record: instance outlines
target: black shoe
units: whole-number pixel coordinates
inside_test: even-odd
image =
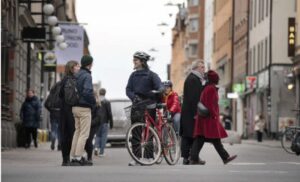
[[[225,165],[233,160],[238,156],[236,155],[234,155],[229,157],[225,160],[223,160],[224,164]]]
[[[183,161],[183,165],[189,165],[190,163],[189,159],[184,158]]]
[[[71,166],[71,165],[70,161],[63,161],[62,164],[62,166]]]
[[[51,150],[54,150],[54,143],[51,143],[51,147],[50,145]]]
[[[70,166],[81,166],[80,160],[74,159],[72,159],[71,163],[70,161]]]
[[[206,161],[199,159],[195,161],[191,160],[190,162],[190,165],[205,165]]]
[[[34,143],[35,148],[38,148],[38,145],[36,140]]]
[[[86,160],[83,156],[79,162],[81,165],[82,166],[91,166],[94,164],[92,162],[87,160]]]

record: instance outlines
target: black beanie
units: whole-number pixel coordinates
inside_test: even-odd
[[[92,64],[93,60],[93,58],[92,57],[88,55],[84,55],[81,59],[81,66],[84,67],[88,66],[88,65]]]

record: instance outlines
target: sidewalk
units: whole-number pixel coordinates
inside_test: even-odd
[[[246,140],[242,140],[242,143],[245,144],[254,145],[263,146],[275,148],[282,148],[281,143],[281,141],[279,140],[274,140],[266,139],[261,142],[257,142],[257,140],[252,139],[248,139]]]

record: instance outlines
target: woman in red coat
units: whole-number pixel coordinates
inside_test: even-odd
[[[195,139],[193,145],[191,153],[191,164],[198,164],[199,159],[198,157],[201,150],[203,146],[205,141],[211,142],[222,159],[225,165],[226,164],[231,161],[237,157],[236,155],[230,156],[224,148],[221,142],[221,138],[226,138],[227,134],[225,130],[220,122],[219,117],[219,111],[218,100],[219,102],[218,93],[218,89],[216,86],[219,81],[219,77],[217,73],[211,70],[207,72],[208,84],[204,89],[200,97],[200,100],[203,105],[206,106],[210,113],[208,117],[202,117],[197,114],[195,123],[194,134]]]
[[[176,134],[179,134],[180,125],[181,109],[180,103],[179,100],[178,95],[174,90],[173,92],[172,86],[173,86],[172,82],[168,80],[168,81],[163,82],[163,84],[165,88],[165,92],[164,96],[163,101],[167,105],[167,109],[170,113],[172,118],[173,123]]]

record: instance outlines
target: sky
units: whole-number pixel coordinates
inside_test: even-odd
[[[170,18],[168,14],[170,11],[164,5],[169,0],[118,0],[114,1],[102,0],[76,0],[76,11],[78,22],[88,24],[84,26],[88,34],[90,43],[89,49],[94,59],[92,71],[93,83],[101,82],[101,86],[107,90],[106,98],[127,98],[125,91],[128,79],[133,70],[133,66],[132,55],[139,50],[146,52],[155,58],[155,61],[149,63],[150,69],[158,74],[163,82],[167,77],[167,65],[171,60],[171,29],[174,25],[175,21],[174,15]],[[162,36],[158,24],[165,22],[169,24],[166,35]],[[179,9],[176,7],[170,10],[175,13]],[[152,52],[148,50],[155,48],[159,52]],[[179,0],[174,0],[173,3],[184,2]]]

